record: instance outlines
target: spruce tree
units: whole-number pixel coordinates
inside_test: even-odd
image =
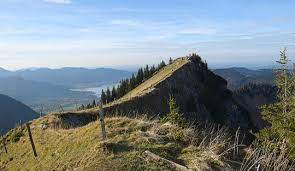
[[[136,79],[134,75],[133,73],[130,79],[130,88],[133,89],[136,87]]]
[[[150,77],[153,76],[156,71],[156,69],[154,65],[152,65],[150,69]]]
[[[143,77],[145,80],[148,79],[150,74],[149,67],[147,64],[145,68],[144,67]]]
[[[97,101],[93,100],[92,105],[92,107],[96,107],[96,102]]]
[[[140,68],[137,73],[136,79],[137,85],[141,84],[142,83],[144,74],[143,75],[143,70],[144,69]]]
[[[112,101],[116,99],[117,99],[117,91],[115,86],[113,86],[111,94],[111,99]]]
[[[159,70],[166,66],[165,62],[162,60],[160,64],[158,66],[157,70]]]
[[[172,58],[170,56],[169,63],[170,64],[174,63],[173,62]]]
[[[105,93],[103,89],[101,93],[101,102],[102,104],[106,104],[106,102],[107,98]]]
[[[270,125],[262,130],[257,134],[257,141],[260,146],[271,148],[272,150],[275,149],[280,150],[278,146],[279,146],[283,143],[287,145],[288,152],[293,160],[295,160],[295,83],[295,72],[289,72],[288,65],[289,61],[286,55],[286,48],[280,53],[280,60],[276,62],[281,66],[276,72],[276,78],[275,82],[278,89],[278,102],[268,105],[263,106],[261,113],[263,117]]]
[[[106,103],[107,103],[111,101],[111,93],[109,87],[107,87],[106,94],[106,100],[107,98]]]

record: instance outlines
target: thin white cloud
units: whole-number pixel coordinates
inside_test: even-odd
[[[188,29],[182,30],[178,33],[181,34],[215,34],[216,32],[216,30],[215,29],[207,28],[195,28],[191,29]]]
[[[50,3],[63,4],[68,4],[72,3],[72,0],[44,0],[42,1]]]

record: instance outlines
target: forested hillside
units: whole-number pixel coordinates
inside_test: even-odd
[[[268,69],[250,70],[252,69],[234,67],[234,68],[215,69],[214,72],[218,75],[222,76],[224,78],[228,81],[228,88],[232,90],[234,90],[242,87],[250,83],[261,83],[274,84],[274,74],[272,69]]]

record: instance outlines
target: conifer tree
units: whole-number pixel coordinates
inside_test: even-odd
[[[141,67],[138,71],[136,79],[136,81],[138,85],[142,83],[144,75],[143,73],[143,69]]]
[[[96,102],[97,101],[93,100],[92,105],[92,107],[96,107]]]
[[[102,104],[106,104],[106,102],[107,98],[105,93],[103,89],[101,93],[101,102]]]
[[[86,108],[88,109],[92,108],[91,104],[87,104]]]
[[[144,71],[143,76],[144,74],[143,78],[145,79],[148,79],[150,74],[149,67],[147,64],[145,68],[144,69]]]
[[[173,62],[172,58],[170,56],[169,63],[170,64],[174,63]]]
[[[131,77],[129,80],[129,86],[128,84],[129,88],[127,89],[131,90],[135,88],[136,86],[136,79],[133,73]]]
[[[106,94],[106,103],[110,102],[111,100],[111,93],[109,87],[107,87]]]
[[[156,69],[154,65],[152,65],[150,69],[150,77],[153,76],[153,75],[156,71]]]
[[[169,97],[168,103],[169,107],[169,111],[170,111],[167,115],[167,116],[161,119],[163,123],[164,122],[170,122],[174,124],[178,124],[179,126],[184,127],[186,126],[186,124],[185,120],[183,116],[180,112],[180,110],[173,96],[171,94]]]
[[[260,145],[265,146],[269,146],[274,149],[278,148],[277,146],[282,143],[286,143],[289,151],[288,152],[293,160],[295,160],[295,83],[295,75],[294,71],[290,73],[288,67],[288,63],[289,63],[288,59],[286,55],[286,49],[281,51],[280,60],[276,62],[281,66],[276,72],[276,78],[275,82],[278,89],[279,89],[278,94],[278,102],[274,103],[275,104],[266,105],[262,107],[262,115],[265,120],[270,123],[270,127],[265,128],[257,134],[257,141]]]
[[[113,86],[111,94],[111,99],[112,101],[116,99],[117,99],[117,91],[115,86]]]
[[[102,92],[101,99],[104,104],[108,102],[110,102],[121,97],[122,97],[130,91],[139,85],[145,80],[151,77],[154,73],[158,71],[162,68],[166,66],[165,62],[163,61],[161,61],[161,62],[156,68],[153,64],[150,68],[147,64],[144,68],[139,68],[137,72],[137,74],[132,74],[131,78],[127,79],[122,79],[117,87],[113,87],[112,91],[110,91],[110,96],[108,96],[108,90],[106,90],[106,94],[103,90]]]
[[[165,62],[162,60],[160,64],[158,66],[158,70],[159,70],[166,66]]]

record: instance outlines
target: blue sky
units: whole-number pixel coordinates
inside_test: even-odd
[[[237,66],[270,65],[278,57],[280,48],[287,46],[288,54],[291,59],[295,56],[295,0],[280,1],[276,0],[213,0],[209,1],[193,0],[76,0],[0,0],[0,67],[8,69],[17,69],[31,67],[46,67],[57,68],[66,66],[95,67],[109,66],[113,67],[129,65],[139,65],[157,63],[161,60],[185,55],[192,52],[198,52],[210,65],[225,66]]]

